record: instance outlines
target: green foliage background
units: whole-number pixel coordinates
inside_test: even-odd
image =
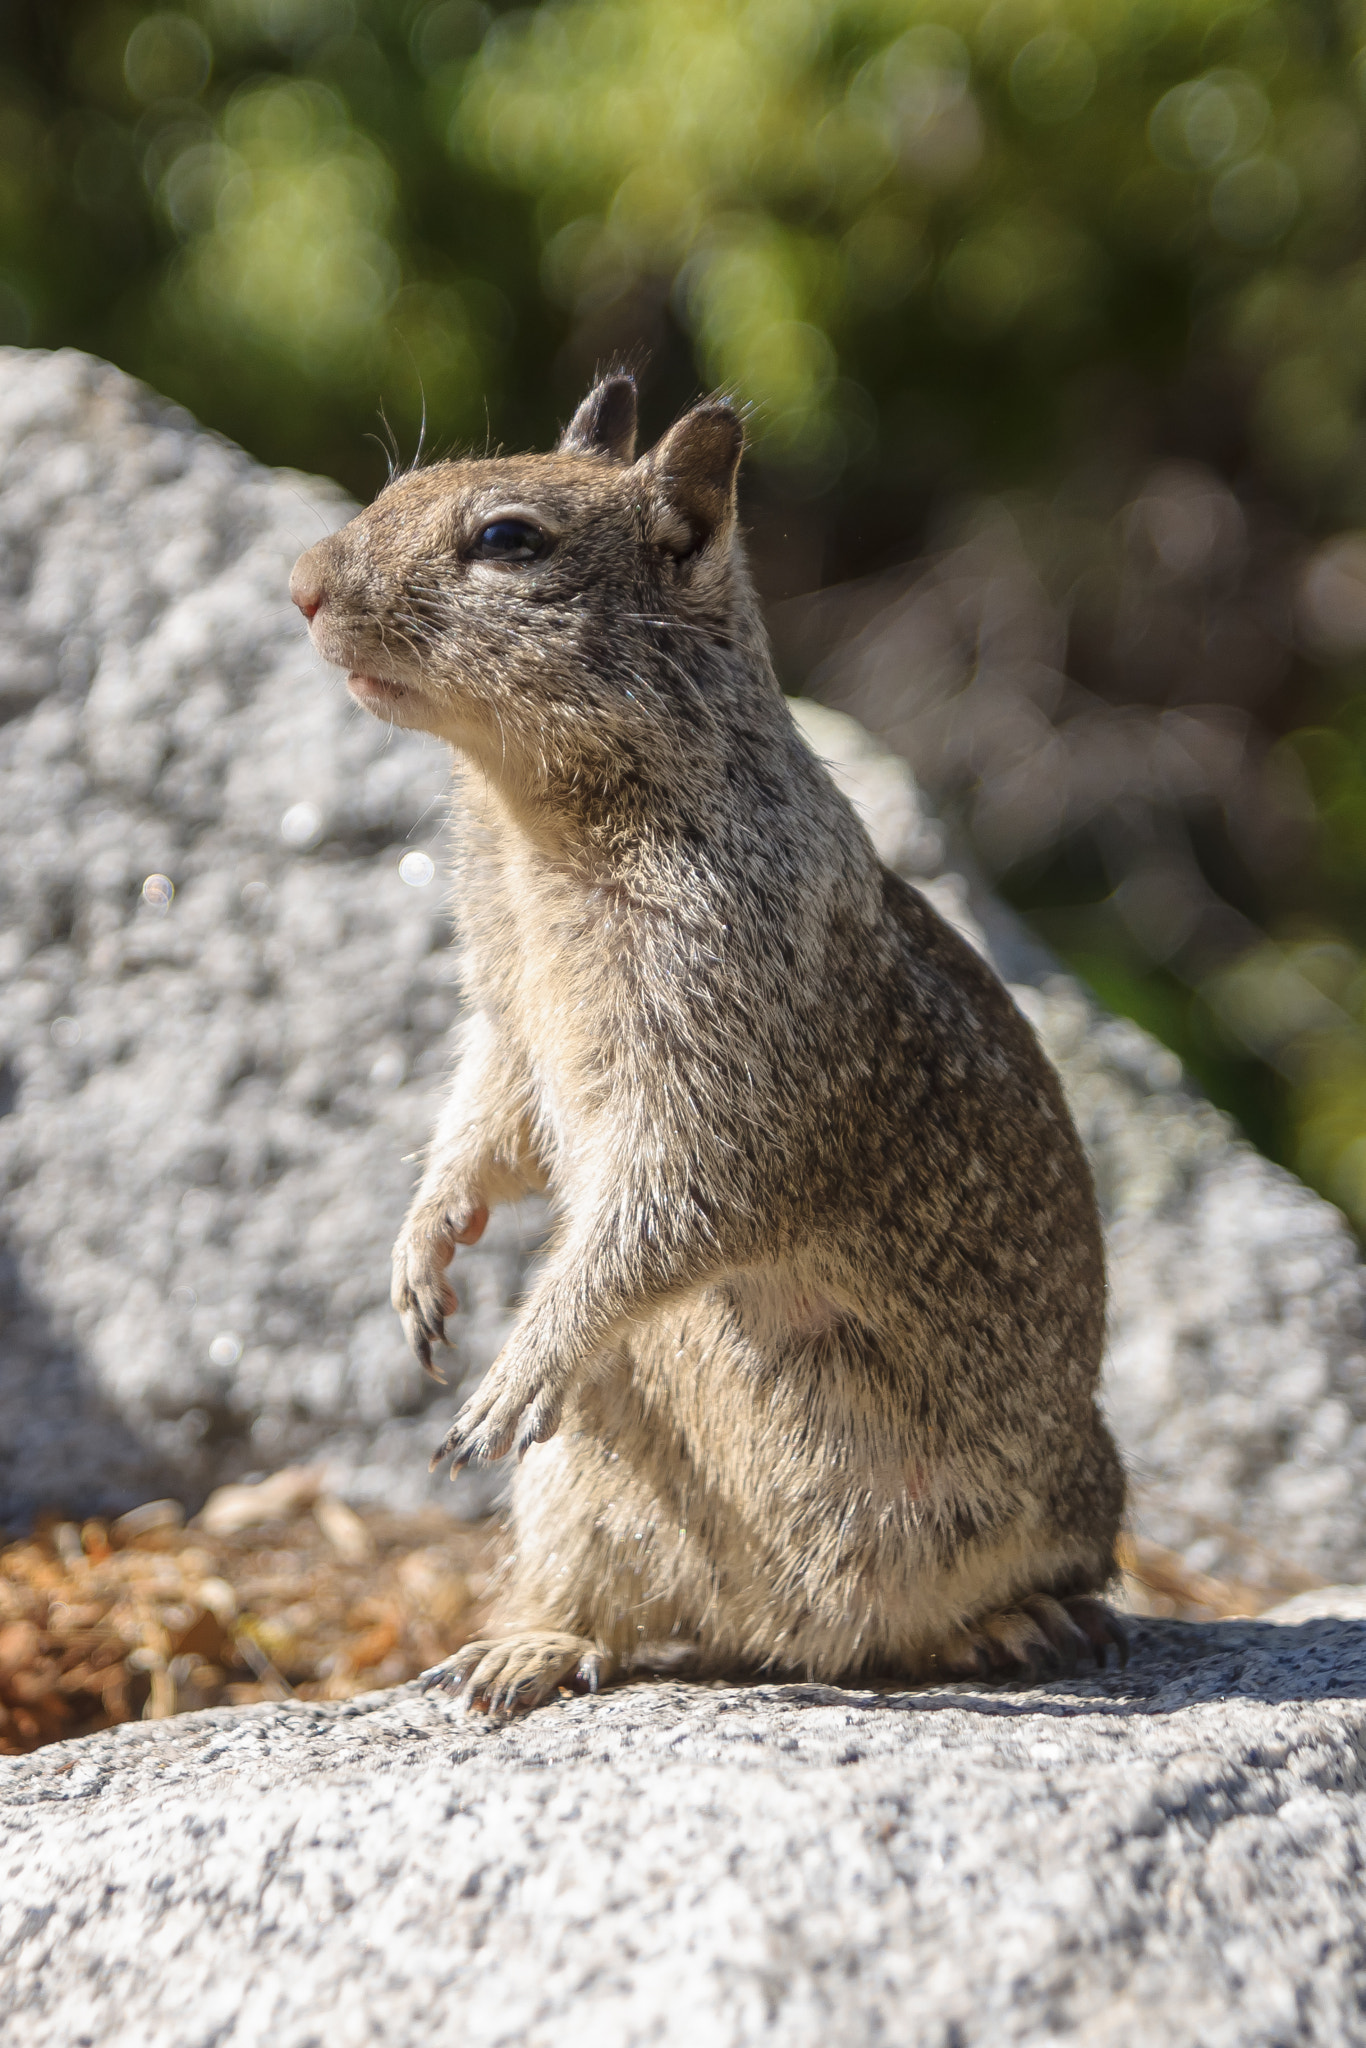
[[[1185,831],[1195,868],[1236,915],[1237,937],[1169,945],[1128,916],[1102,821],[1034,832],[1025,851],[983,851],[1000,881],[1104,995],[1166,1036],[1257,1135],[1366,1223],[1366,498],[1366,7],[1341,0],[591,0],[513,9],[467,0],[193,0],[160,9],[115,0],[0,0],[0,341],[85,347],[126,366],[268,460],[331,473],[365,495],[383,475],[378,407],[407,454],[424,415],[437,445],[543,444],[603,360],[641,364],[655,424],[715,383],[752,405],[749,517],[761,581],[774,599],[915,560],[975,500],[1007,501],[1071,635],[1064,667],[1114,709],[1134,695],[1114,625],[1084,632],[1101,543],[1131,511],[1154,464],[1184,462],[1225,483],[1257,538],[1252,580],[1283,597],[1218,654],[1218,591],[1202,599],[1206,688],[1244,721],[1256,805],[1278,811],[1259,860],[1254,829],[1147,799],[1147,830]],[[804,680],[800,635],[787,637],[790,680]],[[963,784],[937,792],[974,815]],[[1161,674],[1139,693],[1161,712]],[[1247,656],[1260,632],[1276,659]]]

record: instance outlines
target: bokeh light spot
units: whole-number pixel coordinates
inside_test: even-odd
[[[411,850],[404,854],[398,864],[398,871],[401,878],[408,885],[416,888],[428,886],[436,873],[434,861],[425,852]]]
[[[1093,96],[1097,77],[1096,59],[1090,45],[1080,37],[1059,29],[1036,36],[1022,47],[1011,66],[1009,78],[1011,96],[1018,109],[1033,121],[1048,124],[1066,121],[1081,111]]]
[[[1215,227],[1227,240],[1248,248],[1268,245],[1280,239],[1291,226],[1299,207],[1299,186],[1288,165],[1265,155],[1251,157],[1225,170],[1215,182],[1210,195],[1210,214]]]
[[[213,51],[201,28],[184,14],[164,12],[149,15],[134,28],[125,48],[124,75],[129,91],[143,106],[167,99],[192,99],[207,85],[212,69]]]
[[[289,807],[280,821],[280,834],[285,843],[296,850],[308,850],[317,845],[322,836],[323,824],[322,814],[317,805],[307,801],[301,801]]]

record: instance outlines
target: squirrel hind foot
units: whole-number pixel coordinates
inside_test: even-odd
[[[1081,1659],[1093,1659],[1097,1669],[1105,1669],[1110,1649],[1114,1650],[1119,1669],[1127,1663],[1129,1642],[1121,1622],[1104,1602],[1091,1596],[1056,1597],[1040,1593],[1022,1597],[1014,1606],[974,1619],[938,1648],[935,1661],[940,1672],[952,1678],[1035,1684],[1050,1676],[1072,1677]]]
[[[548,1702],[563,1685],[579,1692],[597,1692],[614,1675],[614,1661],[603,1647],[584,1637],[549,1631],[534,1631],[498,1639],[482,1639],[464,1645],[457,1653],[420,1675],[423,1691],[442,1690],[457,1696],[468,1710],[482,1711],[492,1727]]]

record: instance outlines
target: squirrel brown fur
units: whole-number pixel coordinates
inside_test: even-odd
[[[520,1453],[511,1502],[512,1558],[499,1629],[431,1674],[497,1717],[683,1651],[701,1668],[821,1678],[1036,1675],[1123,1640],[1098,1594],[1112,1574],[1124,1479],[1095,1400],[1105,1321],[1102,1245],[1092,1180],[1055,1073],[998,977],[915,890],[881,865],[856,815],[800,736],[775,678],[735,516],[743,427],[730,404],[700,403],[636,461],[634,382],[613,375],[590,392],[553,454],[437,462],[394,478],[369,509],[299,559],[290,586],[319,647],[376,715],[441,736],[455,752],[456,899],[467,1003],[453,1083],[394,1255],[394,1304],[425,1367],[456,1303],[445,1270],[498,1203],[546,1190],[556,1222],[550,1251],[509,1340],[437,1453],[455,1464]]]

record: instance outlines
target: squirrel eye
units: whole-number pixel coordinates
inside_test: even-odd
[[[478,534],[471,552],[473,559],[504,562],[526,562],[534,559],[545,550],[546,538],[539,528],[527,521],[516,519],[499,519],[485,526]]]

